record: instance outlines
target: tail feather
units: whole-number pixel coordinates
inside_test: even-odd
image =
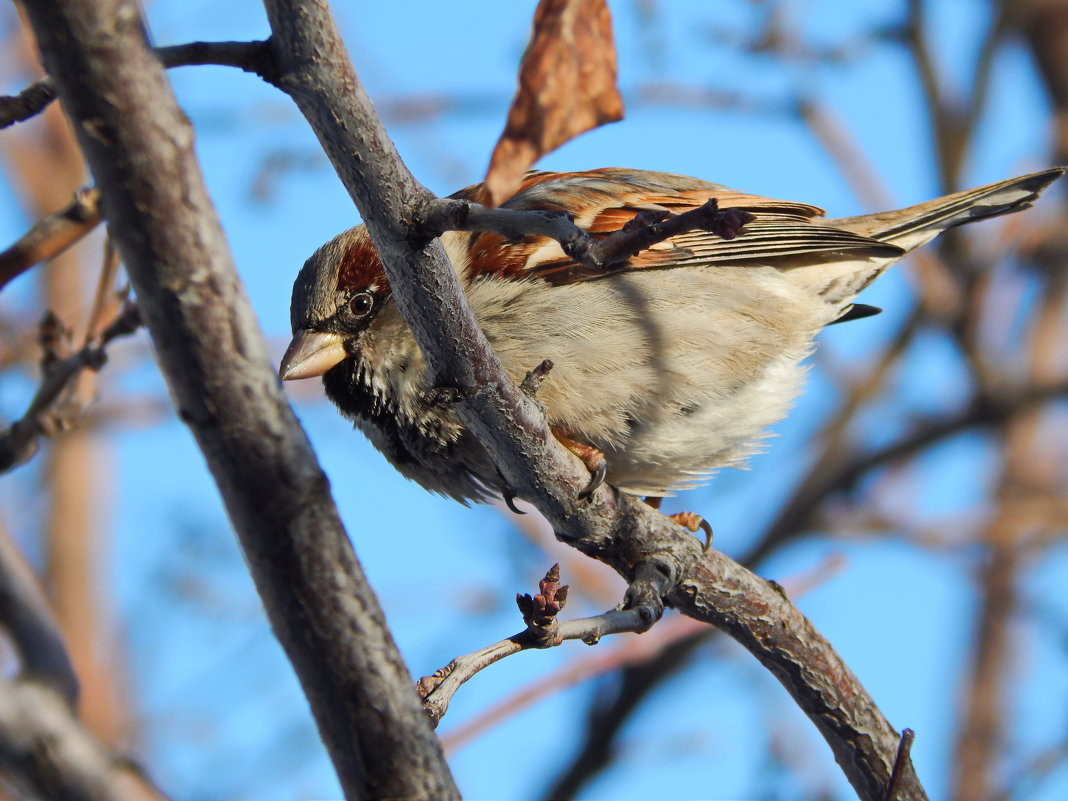
[[[963,224],[1029,208],[1043,190],[1066,171],[1066,167],[1059,167],[952,194],[896,211],[820,221],[824,224],[893,244],[907,251],[926,243],[945,230]]]
[[[790,280],[818,294],[829,305],[829,323],[843,315],[848,319],[850,304],[858,293],[905,254],[929,241],[946,229],[962,224],[1028,208],[1043,190],[1067,170],[1063,166],[949,195],[910,207],[893,211],[845,218],[829,219],[815,218],[812,223],[847,231],[895,247],[898,251],[885,254],[867,253],[800,264],[786,273]]]

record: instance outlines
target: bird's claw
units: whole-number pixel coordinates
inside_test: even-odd
[[[584,500],[590,498],[595,491],[604,483],[606,477],[607,469],[606,463],[602,455],[600,461],[593,466],[591,479],[585,488],[578,493],[578,498]]]
[[[526,512],[517,507],[514,502],[517,496],[510,490],[507,489],[502,492],[502,497],[505,504],[508,509],[515,514],[520,515],[525,515]]]
[[[553,429],[552,433],[561,444],[573,454],[579,458],[592,475],[590,481],[578,494],[578,498],[584,500],[589,499],[596,490],[605,482],[607,471],[607,464],[604,454],[595,447],[578,442]]]
[[[713,536],[713,531],[711,525],[703,517],[692,512],[681,512],[667,516],[672,520],[693,533],[700,531],[704,532],[705,536],[703,551],[707,552],[710,548]]]
[[[502,499],[508,509],[515,514],[525,516],[526,512],[518,508],[514,502],[517,496],[508,484],[505,478],[498,468],[496,471],[500,484],[499,488],[501,493]]]

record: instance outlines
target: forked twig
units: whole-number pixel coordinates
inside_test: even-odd
[[[508,656],[525,650],[555,647],[568,640],[579,640],[594,646],[606,635],[628,632],[640,633],[649,629],[662,615],[663,605],[658,596],[661,588],[654,586],[638,587],[649,579],[650,573],[638,571],[641,576],[632,583],[627,602],[621,607],[596,616],[568,621],[559,621],[557,615],[565,606],[568,586],[559,584],[559,565],[553,565],[539,584],[539,593],[534,596],[517,594],[517,603],[527,626],[525,630],[498,642],[457,658],[431,675],[420,678],[416,685],[417,692],[423,699],[425,712],[435,727],[440,722],[459,687],[483,669]]]
[[[719,209],[715,198],[710,198],[704,205],[677,215],[643,212],[627,223],[623,228],[599,239],[576,225],[566,212],[551,210],[525,210],[488,207],[465,200],[436,200],[427,210],[424,223],[417,232],[418,236],[432,238],[448,230],[494,232],[511,240],[531,235],[545,236],[558,242],[566,255],[586,266],[597,269],[609,268],[626,260],[639,252],[680,233],[698,230],[707,231],[728,240],[745,233],[744,226],[755,218],[749,212],[735,208]]]
[[[0,434],[0,474],[7,471],[31,458],[36,453],[39,436],[48,432],[46,421],[48,412],[84,369],[99,371],[107,361],[106,347],[113,339],[133,333],[140,327],[140,319],[135,305],[127,300],[122,310],[98,337],[93,338],[72,354],[57,360],[46,353],[44,377],[24,415]],[[49,313],[41,324],[46,336],[63,326],[57,319]]]

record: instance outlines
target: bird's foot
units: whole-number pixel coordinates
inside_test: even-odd
[[[604,483],[607,471],[607,466],[604,454],[596,448],[573,440],[554,429],[552,432],[558,441],[568,450],[580,459],[592,475],[588,485],[577,495],[581,499],[588,499]]]
[[[674,522],[680,525],[693,533],[700,531],[704,532],[705,536],[704,551],[708,551],[710,547],[713,536],[713,531],[710,524],[702,517],[692,512],[681,512],[667,516]]]

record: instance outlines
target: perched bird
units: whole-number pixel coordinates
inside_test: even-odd
[[[738,237],[729,240],[703,230],[678,234],[602,271],[572,261],[555,241],[534,235],[514,242],[492,233],[446,232],[441,238],[474,314],[506,370],[517,382],[547,358],[553,365],[537,393],[554,434],[592,466],[599,461],[610,484],[629,494],[661,497],[704,481],[717,468],[738,464],[759,447],[767,427],[784,417],[800,388],[815,335],[827,324],[865,312],[852,299],[885,269],[950,227],[1027,208],[1065,169],[1056,168],[939,198],[897,211],[834,219],[815,206],[749,195],[687,176],[613,168],[571,173],[531,172],[503,208],[566,210],[578,225],[596,235],[616,231],[642,211],[681,213],[716,199],[720,209],[740,209],[752,216]],[[465,502],[507,490],[487,454],[449,406],[433,399],[420,350],[390,296],[390,286],[365,227],[348,230],[317,250],[303,266],[294,285],[291,310],[293,338],[279,369],[285,381],[322,375],[326,393],[401,473],[428,489]],[[482,185],[462,190],[452,197],[481,199]]]

